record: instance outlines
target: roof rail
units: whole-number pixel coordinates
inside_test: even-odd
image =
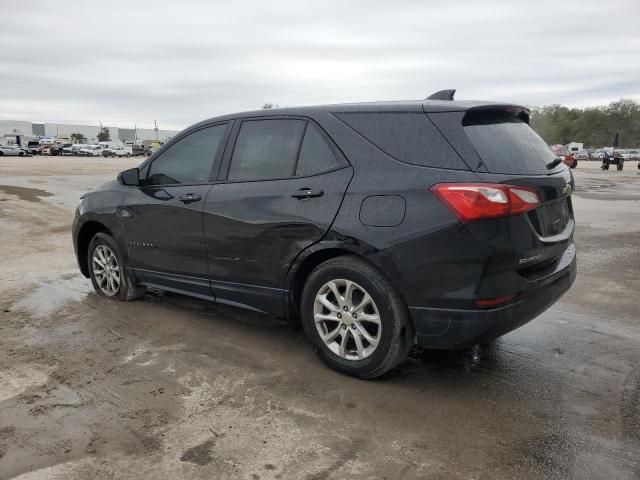
[[[454,95],[456,91],[455,89],[448,89],[446,90],[442,90],[434,93],[428,96],[425,100],[443,100],[450,101],[454,100]]]

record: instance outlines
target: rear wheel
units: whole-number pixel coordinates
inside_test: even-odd
[[[87,259],[91,281],[97,293],[108,298],[125,301],[133,300],[143,296],[146,289],[136,285],[134,279],[125,267],[115,241],[111,236],[105,233],[97,233],[90,242]]]
[[[374,378],[384,374],[404,360],[414,341],[414,329],[408,318],[407,309],[398,292],[382,273],[364,260],[351,256],[345,256],[327,261],[316,268],[309,277],[303,290],[301,307],[302,325],[316,352],[328,366],[343,373],[362,378]]]

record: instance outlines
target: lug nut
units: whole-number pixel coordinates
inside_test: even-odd
[[[346,306],[344,306],[343,309],[345,312],[348,311],[348,307]]]
[[[341,313],[337,313],[337,318],[340,319],[342,318],[342,314]]]
[[[352,314],[353,319],[357,319],[357,314],[355,313]]]
[[[342,328],[343,330],[347,328],[348,327],[344,324],[342,324]]]

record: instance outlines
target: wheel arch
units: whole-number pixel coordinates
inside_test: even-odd
[[[315,268],[321,264],[331,259],[342,256],[349,255],[356,256],[369,263],[379,268],[375,263],[370,261],[366,256],[364,251],[343,245],[336,245],[332,243],[328,245],[317,245],[302,253],[296,260],[290,269],[286,280],[287,290],[285,297],[284,313],[287,321],[294,323],[299,323],[300,306],[302,291],[308,277]]]
[[[111,230],[101,222],[93,220],[88,220],[83,224],[78,233],[77,238],[77,254],[78,262],[81,272],[85,277],[89,278],[88,252],[89,245],[95,234],[102,232],[113,236]]]

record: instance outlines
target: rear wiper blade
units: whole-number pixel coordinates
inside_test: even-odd
[[[563,159],[558,157],[546,165],[546,169],[551,170],[564,161],[563,160]]]

